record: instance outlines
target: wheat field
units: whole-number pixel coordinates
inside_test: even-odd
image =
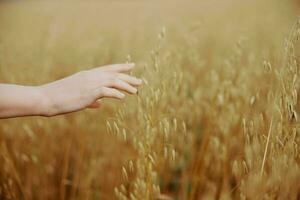
[[[297,16],[300,10],[300,5],[297,1],[263,0],[226,0],[220,1],[172,0],[113,0],[75,1],[46,1],[0,2],[0,82],[28,85],[38,85],[59,79],[76,72],[111,63],[135,62],[137,66],[133,73],[142,78],[144,83],[137,96],[127,96],[124,102],[106,100],[103,107],[97,110],[88,110],[55,117],[30,117],[0,120],[0,199],[99,200],[167,200],[230,199],[253,200],[262,199],[295,200],[300,199],[300,129],[298,116],[299,108],[299,54],[300,22]]]

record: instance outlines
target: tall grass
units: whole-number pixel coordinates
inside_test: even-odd
[[[299,46],[300,22],[296,22],[297,2],[263,1],[244,1],[208,2],[191,0],[186,2],[175,1],[147,2],[72,2],[0,4],[0,82],[27,84],[41,84],[87,68],[110,63],[132,61],[138,63],[134,74],[145,81],[137,96],[128,97],[124,102],[104,102],[104,107],[96,111],[89,110],[52,118],[35,117],[0,120],[0,199],[112,199],[129,200],[178,199],[182,200],[205,199],[299,199],[300,181],[298,98],[299,80],[298,50]]]

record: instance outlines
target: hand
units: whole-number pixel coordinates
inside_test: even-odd
[[[80,72],[68,77],[49,84],[37,87],[43,98],[43,103],[44,111],[42,115],[50,116],[72,112],[88,108],[97,108],[101,105],[100,100],[103,98],[109,98],[122,99],[126,96],[120,91],[124,91],[130,94],[137,94],[137,86],[142,85],[142,80],[136,78],[125,73],[130,71],[134,68],[134,64],[130,64],[117,64],[100,67],[85,71]]]

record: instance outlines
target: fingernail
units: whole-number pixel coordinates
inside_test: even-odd
[[[141,84],[144,82],[140,79],[138,80],[140,85]]]
[[[135,88],[133,91],[133,93],[137,93],[137,89]]]
[[[120,98],[124,98],[125,96],[122,92],[120,95]]]

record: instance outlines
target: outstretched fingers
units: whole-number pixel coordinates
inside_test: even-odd
[[[134,68],[134,63],[129,63],[127,64],[117,64],[96,68],[89,71],[94,76],[90,78],[93,79],[96,84],[97,89],[94,90],[94,102],[87,107],[92,108],[99,108],[101,105],[100,99],[104,98],[109,98],[122,99],[126,96],[121,91],[131,94],[137,94],[137,87],[142,84],[142,80],[130,75],[124,73],[130,71]],[[102,80],[99,80],[98,76],[100,79],[102,75]]]
[[[102,98],[109,98],[122,99],[126,96],[123,93],[116,89],[107,87],[102,87],[100,88],[99,88],[94,91],[95,93],[95,98],[96,100]]]
[[[142,84],[142,80],[132,76],[126,74],[120,73],[119,74],[118,72],[117,77],[123,81],[124,81],[130,84],[131,85],[136,86],[140,86]]]
[[[124,91],[130,94],[136,94],[137,92],[137,88],[136,88],[128,83],[120,79],[115,79],[117,80],[112,81],[108,86],[116,89]]]

